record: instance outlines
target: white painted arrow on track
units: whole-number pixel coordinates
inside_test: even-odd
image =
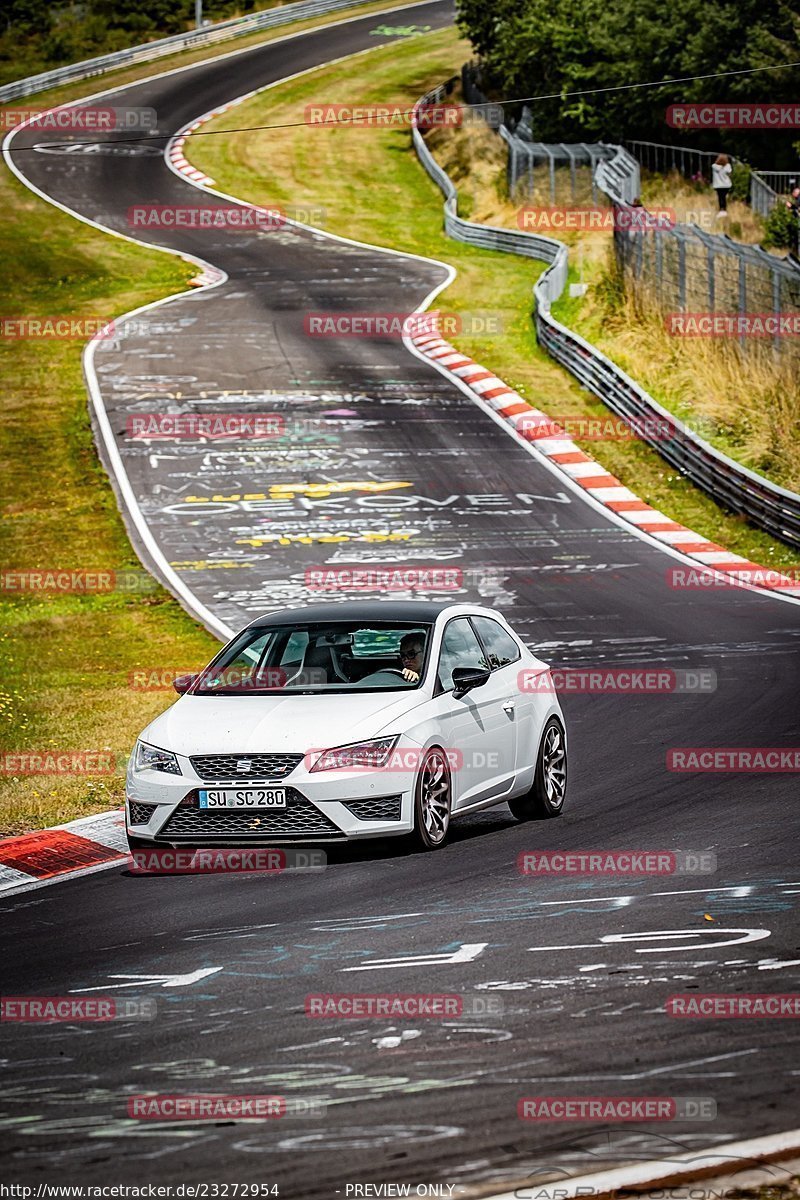
[[[127,980],[131,982],[109,984],[97,987],[72,989],[70,993],[98,991],[104,992],[109,990],[153,984],[158,984],[163,987],[186,987],[222,970],[221,967],[199,969],[187,974],[158,975],[154,974],[115,974],[109,975],[109,979]]]
[[[657,954],[693,950],[709,950],[736,944],[758,941],[769,937],[772,931],[762,928],[716,928],[712,929],[641,932],[631,932],[603,935],[594,943],[528,947],[529,952],[555,951],[586,949],[598,950],[604,946],[620,945],[624,946],[639,942],[678,941],[678,945],[661,945],[653,947],[637,948],[635,952],[639,954]],[[708,937],[712,934],[731,935],[724,938]]]
[[[396,968],[400,967],[454,964],[469,962],[475,960],[489,943],[475,943],[473,944],[462,944],[460,948],[452,953],[430,954],[397,958],[376,959],[358,966],[341,969],[346,972]]]

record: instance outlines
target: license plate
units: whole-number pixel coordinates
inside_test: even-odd
[[[249,788],[239,789],[199,790],[199,807],[205,809],[234,808],[286,808],[286,790],[282,788]]]

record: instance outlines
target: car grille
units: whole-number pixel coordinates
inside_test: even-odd
[[[344,805],[354,816],[363,821],[400,821],[401,815],[402,795],[394,795],[347,802]]]
[[[226,781],[243,782],[262,779],[284,779],[302,760],[302,754],[282,754],[278,753],[254,754],[241,753],[239,754],[194,756],[190,758],[191,765],[199,777],[205,781],[216,782]],[[237,771],[237,763],[244,761],[251,763],[247,771]]]
[[[209,839],[263,840],[274,837],[293,837],[344,836],[341,831],[329,818],[295,790],[287,788],[287,807],[280,810],[205,810],[184,802],[178,807],[158,834],[158,838],[194,841]]]
[[[148,824],[154,811],[157,806],[154,805],[131,801],[129,802],[130,824]]]

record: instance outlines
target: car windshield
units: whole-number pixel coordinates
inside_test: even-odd
[[[242,694],[287,692],[302,693],[333,692],[401,691],[419,687],[424,673],[430,641],[430,626],[415,624],[332,622],[249,628],[242,632],[197,679],[191,690],[194,695]]]

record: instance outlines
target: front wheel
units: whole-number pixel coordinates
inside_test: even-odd
[[[532,788],[526,794],[509,800],[509,807],[513,815],[520,821],[552,818],[559,815],[563,808],[566,793],[567,777],[567,764],[566,743],[564,730],[557,718],[553,717],[546,724],[541,741]]]
[[[425,850],[437,849],[445,843],[450,823],[452,795],[450,773],[445,753],[439,747],[433,747],[424,756],[415,789],[413,842],[418,849]]]

